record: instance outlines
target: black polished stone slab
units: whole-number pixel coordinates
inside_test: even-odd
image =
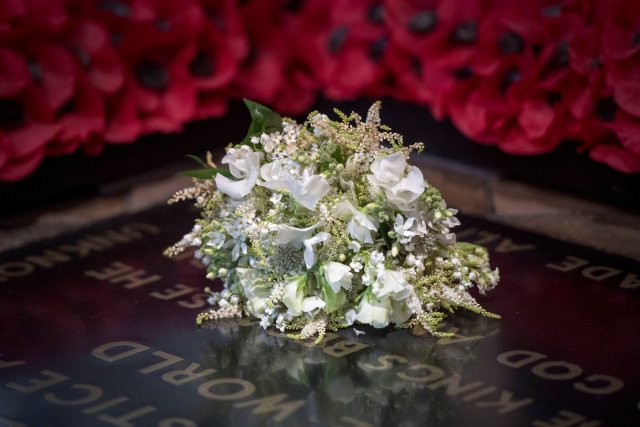
[[[322,344],[296,342],[276,333],[267,333],[251,322],[224,321],[198,330],[193,318],[204,307],[203,270],[189,258],[167,260],[160,252],[188,230],[195,213],[176,206],[116,219],[70,235],[0,256],[0,426],[196,426],[330,425],[339,426],[635,426],[640,425],[640,305],[639,263],[471,218],[463,218],[462,239],[490,246],[493,264],[500,267],[503,279],[491,296],[479,298],[487,308],[502,315],[500,322],[462,313],[442,328],[457,333],[454,339],[439,339],[402,330],[348,329],[329,335]]]

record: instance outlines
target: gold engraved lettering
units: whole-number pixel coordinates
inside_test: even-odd
[[[587,421],[586,417],[567,410],[560,410],[556,416],[547,421],[537,420],[532,422],[532,426],[539,427],[570,427],[574,426],[585,427],[596,427],[601,425],[601,422],[597,420],[593,420]]]
[[[545,358],[548,357],[540,353],[524,350],[515,350],[502,353],[497,357],[497,361],[502,364],[516,369]]]
[[[373,364],[368,362],[359,364],[362,368],[368,371],[372,371],[376,370],[378,371],[392,369],[394,360],[400,364],[404,364],[408,362],[407,358],[397,355],[384,355],[377,358],[378,364]]]
[[[168,418],[160,420],[157,427],[197,427],[197,424],[191,420],[184,418],[171,417],[173,418]]]
[[[135,268],[133,267],[117,261],[111,263],[109,267],[105,268],[100,271],[94,270],[85,271],[85,275],[89,277],[95,278],[99,280],[107,280],[113,277],[132,271]]]
[[[321,342],[316,344],[315,340],[303,341],[299,341],[299,344],[309,348],[316,347],[324,346],[329,342],[339,338],[338,334],[330,333],[330,332],[325,334]]]
[[[564,272],[570,271],[587,265],[590,263],[584,259],[572,256],[566,256],[564,260],[559,264],[554,264],[550,263],[546,264],[547,267],[553,269]]]
[[[484,396],[493,392],[497,389],[496,388],[492,386],[491,386],[484,388],[471,393],[465,395],[462,399],[463,401],[468,402],[472,401],[480,397]]]
[[[147,276],[148,273],[144,270],[135,270],[128,273],[108,279],[112,283],[118,283],[125,282],[124,287],[128,289],[132,289],[152,283],[161,280],[161,276],[157,275],[153,275]]]
[[[214,379],[200,384],[198,388],[198,393],[203,397],[214,400],[221,400],[225,401],[242,399],[251,396],[255,391],[255,386],[251,383],[245,380],[237,378],[223,378],[219,379]],[[214,393],[212,389],[225,386],[228,388],[230,386],[239,386],[240,390],[233,392],[224,392]]]
[[[134,355],[149,350],[149,347],[141,344],[130,341],[118,341],[105,344],[95,348],[91,353],[91,355],[97,358],[111,363]],[[124,351],[115,352],[111,354],[106,353],[115,348],[119,348],[124,347]]]
[[[176,303],[182,307],[189,308],[201,308],[206,305],[206,300],[209,296],[205,293],[196,293],[192,294],[188,300],[181,300]]]
[[[120,229],[124,233],[140,238],[144,237],[143,233],[150,234],[159,234],[160,230],[159,228],[150,224],[144,223],[133,223],[125,226]]]
[[[69,379],[68,377],[59,373],[53,371],[47,370],[43,370],[39,372],[44,376],[49,378],[44,380],[37,378],[30,378],[28,382],[32,385],[27,386],[19,384],[13,382],[6,384],[6,388],[7,387],[16,391],[24,393],[32,393],[65,381]]]
[[[0,265],[0,276],[4,276],[8,278],[15,277],[19,277],[26,276],[32,273],[36,269],[33,265],[26,262],[16,261],[14,262],[8,262]]]
[[[157,409],[155,406],[147,405],[117,416],[105,414],[100,414],[97,418],[110,424],[115,425],[121,427],[132,427],[135,425],[129,421],[138,418],[148,413],[156,411]]]
[[[401,372],[397,373],[397,376],[402,379],[414,382],[425,382],[425,383],[438,380],[444,376],[444,371],[440,368],[436,366],[432,365],[424,364],[417,364],[409,366],[408,371],[415,371],[426,370],[428,374],[420,376],[409,375],[405,372]]]
[[[304,405],[304,400],[296,400],[287,402],[283,402],[288,396],[285,394],[279,394],[257,399],[234,404],[235,407],[244,408],[252,406],[256,406],[252,411],[253,414],[265,414],[274,412],[278,412],[271,418],[275,421],[282,422],[298,409]]]
[[[356,352],[365,348],[369,347],[369,345],[360,342],[354,341],[342,341],[335,344],[323,348],[323,352],[331,356],[338,357],[342,357],[352,353]]]
[[[174,385],[179,386],[195,380],[212,374],[218,371],[212,368],[207,368],[197,372],[200,367],[199,363],[191,363],[188,367],[182,370],[175,370],[167,372],[162,375],[163,380]]]
[[[543,362],[536,365],[532,368],[532,372],[539,377],[555,381],[561,381],[576,378],[582,374],[582,368],[574,364],[562,361],[549,361],[547,362]],[[549,372],[552,371],[556,371],[559,369],[563,372]]]
[[[615,377],[604,375],[596,375],[587,376],[583,381],[585,382],[577,382],[573,385],[577,390],[588,394],[599,395],[611,394],[616,392],[623,388],[625,382]],[[598,386],[586,383],[605,383],[602,385]]]
[[[429,384],[428,389],[435,390],[441,387],[446,387],[445,393],[450,396],[455,396],[482,386],[483,384],[477,381],[464,385],[460,385],[461,379],[461,375],[454,375]]]
[[[621,287],[627,289],[633,289],[640,288],[640,281],[637,276],[637,275],[632,273],[628,273],[623,280],[620,286]]]
[[[125,396],[121,396],[114,398],[93,406],[83,409],[82,412],[86,414],[92,414],[97,413],[104,410],[121,404],[122,403],[129,401],[129,398]]]
[[[191,293],[197,289],[186,285],[178,283],[172,287],[159,291],[151,292],[149,295],[155,298],[163,300],[170,300]]]
[[[472,241],[472,243],[479,245],[486,245],[500,238],[500,234],[491,233],[484,231],[481,230],[477,232],[477,235],[482,237]]]
[[[510,253],[528,251],[535,250],[536,246],[532,244],[516,244],[509,238],[504,238],[500,242],[495,249],[495,252],[500,253]]]
[[[65,254],[52,250],[45,250],[42,255],[38,255],[28,256],[24,260],[31,263],[46,268],[50,268],[54,266],[59,263],[69,262],[72,258]]]
[[[58,247],[58,250],[66,252],[71,253],[81,258],[85,257],[94,252],[101,252],[106,248],[102,245],[97,242],[86,239],[82,239],[77,241],[73,244],[69,244],[63,245]]]
[[[44,398],[51,403],[65,406],[80,405],[92,402],[102,397],[103,393],[102,389],[96,386],[88,384],[72,384],[70,388],[75,389],[83,390],[87,392],[79,397],[71,399],[62,399],[54,393],[45,393]]]
[[[156,351],[151,354],[160,358],[164,359],[164,361],[159,362],[155,364],[142,369],[138,370],[139,373],[147,374],[164,368],[174,364],[180,362],[185,359],[178,356],[173,355],[162,351]]]
[[[601,281],[619,274],[623,271],[616,269],[604,266],[591,266],[586,268],[582,271],[582,275],[587,278],[598,281]]]
[[[0,360],[0,369],[9,368],[22,365],[26,363],[25,361],[19,360],[9,362],[9,361]]]
[[[474,403],[475,407],[488,408],[497,408],[497,413],[500,414],[511,412],[525,406],[532,404],[535,399],[527,398],[519,400],[512,400],[513,395],[510,391],[502,390],[500,396],[500,398],[496,401],[479,401]]]
[[[471,336],[466,336],[458,334],[457,333],[459,329],[457,327],[453,327],[446,331],[456,334],[452,337],[440,338],[437,343],[441,345],[446,345],[456,343],[481,339],[485,338],[481,335]]]

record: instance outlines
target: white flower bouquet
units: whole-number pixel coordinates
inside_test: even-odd
[[[498,316],[483,310],[468,291],[475,285],[483,295],[498,283],[498,270],[490,270],[487,249],[472,244],[457,242],[451,228],[459,224],[454,210],[447,207],[438,190],[426,182],[419,168],[407,163],[411,151],[422,151],[421,142],[404,148],[402,137],[380,124],[380,103],[371,106],[365,121],[355,113],[347,116],[337,110],[339,122],[331,119],[314,111],[302,125],[250,101],[245,101],[253,118],[248,134],[240,144],[228,147],[222,161],[228,168],[217,168],[209,155],[204,169],[187,172],[194,180],[194,185],[177,193],[169,203],[192,198],[202,213],[192,230],[165,252],[172,256],[191,246],[196,246],[195,256],[206,265],[208,279],[221,279],[224,284],[220,292],[207,289],[212,308],[198,316],[197,321],[246,316],[257,318],[262,326],[291,332],[294,338],[322,338],[326,331],[361,324],[382,328],[392,324],[398,327],[418,327],[440,336],[437,325],[451,312],[461,307],[493,318]]]

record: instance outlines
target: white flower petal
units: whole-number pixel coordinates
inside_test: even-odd
[[[305,248],[304,253],[304,260],[307,268],[309,269],[315,265],[316,258],[313,246],[322,242],[328,241],[331,237],[330,233],[325,232],[321,232],[310,238],[303,241],[303,243]]]

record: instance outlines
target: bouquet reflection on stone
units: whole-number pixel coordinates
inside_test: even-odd
[[[197,322],[245,316],[257,318],[264,329],[273,326],[281,331],[300,331],[292,336],[302,339],[316,337],[321,341],[325,332],[363,323],[380,329],[394,323],[398,327],[420,326],[434,335],[442,336],[436,328],[449,312],[462,308],[488,316],[498,317],[482,309],[468,291],[476,284],[481,294],[493,288],[498,282],[498,270],[490,270],[487,249],[475,245],[457,242],[451,228],[459,224],[454,210],[447,207],[438,190],[425,181],[421,171],[407,162],[410,154],[423,148],[420,142],[404,148],[402,137],[380,124],[380,103],[373,104],[364,120],[354,112],[348,116],[338,111],[339,122],[314,111],[302,125],[250,101],[245,101],[254,120],[241,144],[228,147],[222,161],[229,169],[217,168],[209,155],[204,169],[186,172],[194,178],[194,186],[177,193],[169,202],[192,199],[203,212],[191,231],[165,253],[174,255],[189,247],[196,247],[196,255],[207,267],[207,279],[222,279],[225,288],[220,292],[209,291],[212,309],[198,316]]]
[[[306,402],[304,418],[312,424],[329,425],[345,424],[339,420],[344,414],[359,420],[366,420],[378,425],[399,425],[404,420],[437,421],[451,416],[456,406],[455,398],[443,393],[429,390],[423,381],[414,381],[412,366],[433,365],[448,375],[461,374],[467,365],[472,364],[477,355],[481,339],[459,340],[449,344],[448,339],[434,337],[428,334],[416,336],[403,329],[384,334],[368,328],[366,335],[357,335],[350,329],[342,330],[338,335],[316,345],[311,341],[292,341],[277,331],[271,330],[266,335],[254,320],[245,319],[240,322],[228,320],[205,326],[210,328],[211,335],[202,351],[212,368],[238,378],[251,378],[260,395],[277,395],[286,390],[290,400],[302,399]],[[499,323],[492,319],[456,315],[440,329],[447,330],[454,326],[459,336],[488,338],[499,331]],[[368,345],[344,358],[325,350],[337,342],[346,339]],[[400,357],[405,359],[404,363],[397,362]],[[418,375],[424,374],[424,370],[418,370]],[[238,417],[245,416],[239,411]]]

